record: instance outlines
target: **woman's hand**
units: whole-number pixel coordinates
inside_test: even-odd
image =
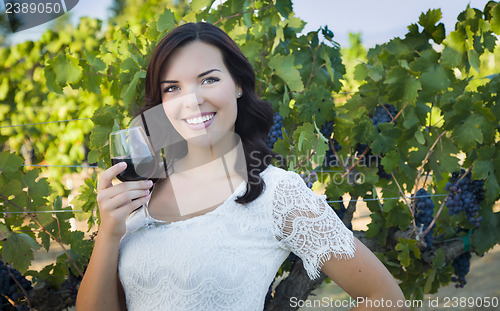
[[[153,184],[151,180],[128,182],[123,182],[116,185],[112,185],[112,181],[120,172],[124,171],[127,166],[123,161],[105,170],[98,179],[97,192],[98,190],[97,199],[101,220],[99,230],[99,234],[103,233],[112,237],[120,238],[125,234],[126,230],[125,221],[129,214],[142,205],[148,202],[149,198],[149,189]]]

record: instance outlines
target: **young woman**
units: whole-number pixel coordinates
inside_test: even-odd
[[[150,117],[162,114],[166,117],[163,129],[174,143],[164,143],[169,146],[180,145],[175,156],[169,156],[166,177],[156,183],[150,196],[151,181],[126,182],[112,185],[111,180],[126,168],[124,163],[114,165],[101,174],[97,188],[101,223],[91,259],[78,293],[77,310],[237,310],[263,310],[266,292],[282,262],[293,252],[300,257],[310,278],[317,278],[321,269],[354,299],[358,297],[385,302],[383,310],[404,310],[396,307],[404,301],[404,296],[391,275],[382,264],[343,224],[325,200],[310,190],[296,173],[286,171],[270,164],[272,158],[280,158],[265,146],[264,140],[272,123],[272,110],[269,104],[259,100],[254,92],[255,78],[252,66],[229,36],[217,27],[206,23],[189,23],[172,30],[160,41],[151,58],[146,78],[146,104],[142,112],[155,111]],[[355,310],[370,310],[369,306],[360,303]],[[387,307],[389,299],[393,308]]]

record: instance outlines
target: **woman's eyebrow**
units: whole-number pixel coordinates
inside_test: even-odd
[[[218,69],[212,69],[207,71],[203,73],[202,72],[199,76],[198,74],[198,78],[200,78],[204,76],[209,74],[214,71],[217,71],[222,72]]]
[[[215,71],[217,71],[222,72],[218,69],[211,69],[198,75],[197,78],[200,78],[209,74]],[[179,83],[179,81],[175,80],[164,80],[159,83],[161,84],[166,83],[170,84]]]

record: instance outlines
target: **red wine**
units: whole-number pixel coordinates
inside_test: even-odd
[[[132,157],[127,156],[123,157],[116,157],[111,159],[113,165],[118,163],[123,162],[127,163],[127,168],[116,177],[122,182],[129,181],[134,181],[145,180],[151,178],[154,174],[156,170],[156,164],[154,159],[152,156],[140,157]]]

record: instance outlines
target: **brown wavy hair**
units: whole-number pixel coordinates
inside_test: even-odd
[[[277,160],[283,168],[285,161],[282,156],[269,149],[264,141],[273,123],[273,108],[268,102],[260,100],[255,92],[255,75],[253,67],[237,45],[224,31],[209,23],[200,22],[184,24],[167,33],[165,37],[158,43],[151,57],[147,71],[145,82],[145,104],[136,115],[162,103],[160,83],[165,65],[175,50],[191,42],[198,40],[216,47],[221,51],[224,63],[235,83],[242,88],[242,96],[237,99],[237,117],[235,123],[235,133],[240,136],[246,160],[246,173],[248,180],[245,194],[235,200],[237,203],[244,204],[255,200],[262,192],[264,188],[264,182],[259,174],[266,169],[273,159]],[[179,158],[187,154],[187,146],[184,152],[166,156]],[[177,136],[177,141],[183,141]],[[174,128],[170,123],[169,127]]]

